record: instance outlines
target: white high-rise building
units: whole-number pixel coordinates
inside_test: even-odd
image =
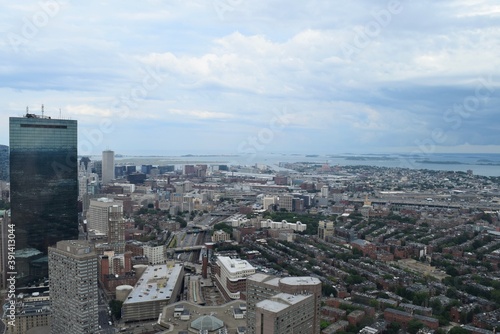
[[[329,194],[329,187],[326,185],[325,185],[321,187],[321,197],[326,198],[328,198]]]
[[[255,273],[255,269],[248,261],[239,259],[233,259],[229,257],[222,256],[218,256],[216,262],[215,277],[217,286],[226,297],[228,299],[240,299],[240,291],[246,291],[246,277],[247,277]]]
[[[106,150],[102,152],[102,184],[106,184],[111,182],[111,181],[115,179],[114,153],[115,152],[110,150]]]
[[[263,208],[264,210],[268,210],[271,205],[277,204],[277,197],[275,196],[265,196],[262,201],[263,201]]]
[[[90,202],[89,208],[87,214],[87,226],[89,230],[93,230],[95,232],[99,232],[106,236],[111,248],[118,253],[123,253],[125,249],[125,228],[123,216],[123,206],[122,202],[106,198],[100,198],[96,200],[92,199]]]
[[[164,245],[156,246],[151,246],[145,245],[147,246],[143,246],[143,253],[148,259],[150,264],[154,265],[159,264],[163,264],[166,262],[165,251],[165,247]]]
[[[48,257],[52,319],[51,334],[58,334],[63,333],[70,334],[93,334],[98,332],[98,276],[97,269],[98,265],[97,256],[92,247],[87,241],[77,240],[65,240],[57,242],[56,247],[48,247]]]

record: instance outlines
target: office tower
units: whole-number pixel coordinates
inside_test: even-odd
[[[274,205],[277,204],[278,198],[275,196],[265,196],[263,199],[263,209],[266,210],[274,210]]]
[[[109,183],[113,180],[115,179],[114,153],[115,152],[110,150],[106,150],[102,152],[102,183],[103,185]]]
[[[334,236],[335,229],[334,222],[332,221],[319,221],[318,228],[318,238],[325,240]]]
[[[184,174],[187,175],[191,175],[196,173],[196,169],[195,169],[194,165],[185,165],[184,168]]]
[[[155,265],[158,264],[163,264],[166,262],[166,258],[165,245],[155,246],[144,245],[143,248],[143,254],[148,258],[149,264]]]
[[[125,225],[123,217],[123,206],[122,202],[116,201],[106,198],[100,198],[95,200],[94,199],[90,200],[90,205],[87,214],[87,226],[89,231],[91,230],[102,233],[106,235],[110,249],[111,249],[118,253],[124,253],[125,249]]]
[[[92,173],[93,173],[97,174],[100,180],[102,181],[102,161],[98,160],[100,161],[94,161],[90,164],[92,164],[92,170],[91,168]]]
[[[293,197],[292,195],[284,194],[285,195],[280,195],[278,199],[278,202],[280,210],[282,209],[286,209],[288,212],[292,212],[293,210]]]
[[[7,181],[9,177],[9,147],[4,145],[0,145],[0,181]]]
[[[360,210],[361,213],[364,218],[368,220],[370,216],[370,210],[371,212],[373,208],[370,200],[369,200],[367,195],[366,194],[363,207]]]
[[[329,192],[329,187],[326,185],[325,185],[321,187],[321,197],[326,198],[328,198]]]
[[[149,164],[150,165],[142,165],[141,168],[141,172],[148,175],[148,173],[149,175],[151,171],[153,167],[153,166]]]
[[[48,247],[63,239],[78,239],[78,184],[77,175],[78,171],[77,154],[77,120],[68,120],[52,119],[27,113],[25,117],[13,117],[9,118],[10,140],[11,222],[16,225],[16,262],[17,278],[16,283],[20,286],[47,276],[48,272],[46,255]]]
[[[56,247],[49,247],[48,252],[49,262],[50,292],[52,315],[52,323],[51,334],[58,334],[63,333],[70,334],[81,334],[86,333],[93,334],[98,332],[98,289],[97,256],[92,247],[87,241],[75,240],[58,241]]]
[[[319,315],[321,303],[322,285],[319,279],[312,277],[289,277],[281,278],[259,273],[247,277],[246,283],[247,319],[247,334],[276,334],[287,333],[320,334],[320,320]]]

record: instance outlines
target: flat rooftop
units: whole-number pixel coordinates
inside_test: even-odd
[[[237,273],[244,270],[255,270],[255,269],[248,261],[239,259],[233,259],[229,257],[221,256],[220,256],[216,259],[231,273]]]
[[[281,282],[285,284],[294,285],[314,285],[321,284],[321,282],[318,278],[306,276],[302,277],[289,277],[281,278]]]
[[[24,301],[21,305],[16,307],[16,315],[21,316],[39,315],[46,314],[50,314],[50,310],[51,302],[47,297],[42,297],[38,298],[34,298],[30,301]]]
[[[260,282],[266,282],[264,283],[270,285],[274,286],[279,287],[280,278],[278,277],[273,276],[261,273],[255,273],[248,277],[247,280],[249,279],[253,281]]]
[[[153,301],[160,299],[171,299],[177,280],[182,279],[181,274],[183,268],[181,264],[176,263],[174,266],[165,264],[148,266],[148,267],[142,275],[125,301],[124,304],[140,303],[144,302]]]
[[[257,303],[256,307],[272,312],[277,313],[287,308],[292,305],[294,305],[308,298],[311,298],[311,296],[305,295],[295,295],[284,293],[280,293],[268,299],[264,300]]]

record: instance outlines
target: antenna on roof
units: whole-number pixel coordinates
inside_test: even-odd
[[[29,108],[27,105],[26,110],[26,115],[30,114],[29,113]]]
[[[45,118],[43,117],[44,115],[44,107],[43,103],[41,107],[42,119]]]

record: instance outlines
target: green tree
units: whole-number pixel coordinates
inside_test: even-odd
[[[415,305],[423,306],[428,299],[429,298],[429,294],[426,292],[418,292],[416,293],[415,293],[412,300]]]
[[[187,226],[187,222],[180,216],[177,216],[175,219],[175,221],[179,222],[181,228],[185,228]]]
[[[326,328],[330,325],[330,323],[324,320],[321,320],[320,325],[320,329],[322,330]]]
[[[492,216],[488,213],[483,213],[477,218],[480,219],[484,220],[490,223],[490,225],[493,221]]]
[[[323,283],[322,286],[322,295],[325,296],[330,297],[328,296],[332,295],[335,297],[337,296],[337,292],[336,290],[331,284]]]
[[[471,333],[467,330],[459,326],[454,326],[456,327],[451,328],[448,333],[451,334],[467,334]]]
[[[400,324],[395,322],[391,322],[387,327],[387,334],[397,334],[401,328],[401,326]]]
[[[109,303],[110,310],[113,317],[118,320],[121,319],[121,310],[123,302],[118,300],[111,300]]]
[[[351,275],[350,275],[346,278],[345,282],[350,285],[354,284],[358,284],[363,283],[365,279],[362,276],[355,274]]]
[[[420,322],[420,321],[413,319],[409,321],[407,331],[411,334],[415,334],[421,329],[424,327],[423,323]]]
[[[457,269],[453,266],[450,266],[446,268],[446,273],[451,276],[454,277],[458,276],[460,275]]]
[[[218,230],[222,230],[231,235],[232,235],[233,229],[233,227],[224,222],[222,222],[214,225],[213,229],[214,231]]]

